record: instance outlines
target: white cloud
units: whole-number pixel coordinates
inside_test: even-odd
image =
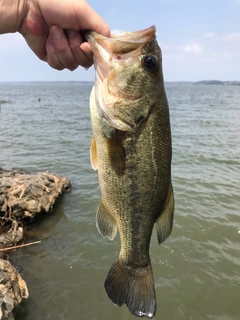
[[[240,32],[235,32],[237,33],[231,33],[224,35],[223,39],[226,41],[236,42],[240,42]]]
[[[118,29],[115,29],[111,30],[111,33],[115,35],[119,35],[125,32],[126,31]]]
[[[178,51],[182,51],[186,53],[189,53],[200,54],[204,51],[203,50],[201,45],[197,43],[191,43],[183,46],[179,46],[177,49]]]
[[[210,39],[215,37],[215,33],[211,32],[207,32],[209,33],[204,33],[204,37],[206,38],[210,38]]]

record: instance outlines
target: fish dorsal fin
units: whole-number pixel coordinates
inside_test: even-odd
[[[96,170],[98,169],[98,158],[97,154],[96,141],[94,136],[93,136],[91,141],[90,150],[90,158],[91,164],[93,169]]]
[[[96,219],[96,225],[99,232],[102,236],[102,237],[106,238],[106,237],[112,240],[114,239],[117,233],[117,227],[116,223],[105,207],[102,201],[101,200],[97,210]]]
[[[162,212],[158,219],[156,221],[157,233],[158,243],[160,244],[164,242],[169,236],[171,233],[173,224],[174,210],[174,197],[172,185],[171,183],[170,185],[167,198]]]

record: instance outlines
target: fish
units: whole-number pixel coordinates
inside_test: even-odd
[[[118,258],[112,265],[104,284],[107,294],[114,304],[120,306],[126,304],[132,314],[139,317],[153,318],[156,313],[156,296],[154,279],[149,250],[153,227],[156,226],[158,243],[163,243],[169,236],[172,230],[174,213],[174,197],[171,179],[171,168],[172,148],[170,120],[168,102],[164,86],[161,50],[156,39],[156,30],[155,25],[143,30],[105,37],[93,31],[86,31],[86,38],[93,52],[95,71],[95,82],[90,95],[90,110],[92,130],[93,134],[90,149],[90,157],[92,168],[98,171],[98,177],[101,196],[96,215],[96,225],[99,232],[104,238],[114,239],[119,230],[121,246]]]

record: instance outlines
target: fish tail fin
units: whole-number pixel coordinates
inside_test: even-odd
[[[137,269],[127,266],[123,266],[118,259],[112,266],[105,281],[105,289],[109,297],[113,302],[115,304],[121,306],[125,303],[129,309],[129,310],[134,316],[153,318],[156,312],[156,300],[152,268],[150,263],[146,268],[137,268]]]

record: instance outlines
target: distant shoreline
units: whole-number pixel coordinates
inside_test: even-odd
[[[212,80],[204,80],[200,81],[194,82],[194,84],[203,85],[240,85],[240,81],[228,81]]]
[[[187,85],[232,85],[236,86],[240,85],[240,81],[231,81],[211,80],[201,80],[199,81],[165,81],[166,84],[170,84]],[[63,84],[61,83],[68,84],[92,84],[95,82],[93,81],[0,81],[0,84],[42,84],[46,83],[49,84]]]

